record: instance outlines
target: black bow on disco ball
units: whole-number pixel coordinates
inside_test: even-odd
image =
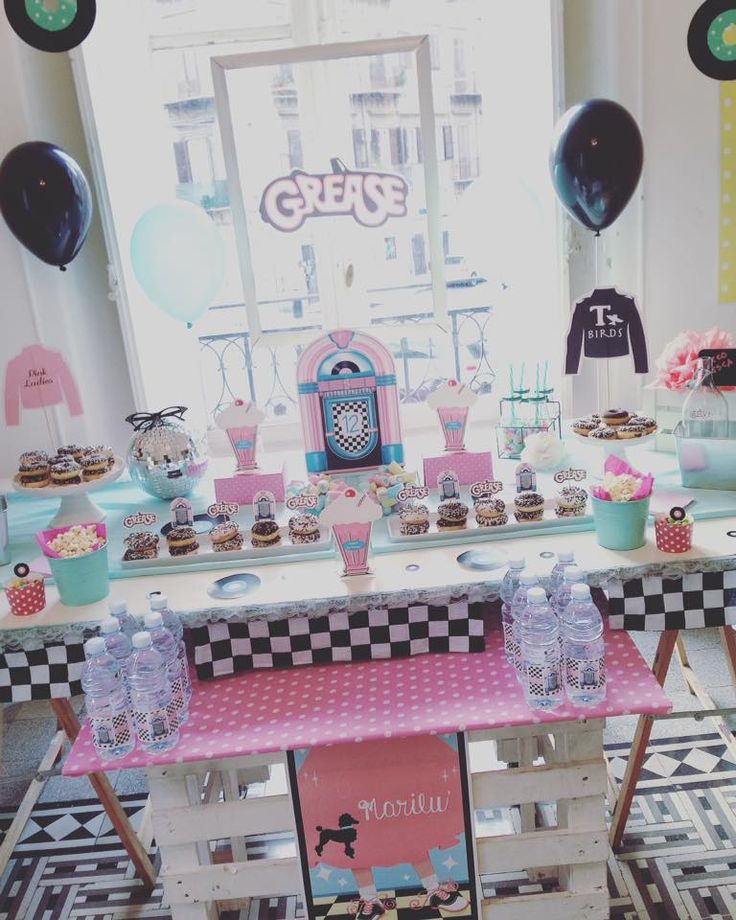
[[[188,407],[180,406],[172,406],[159,411],[150,413],[142,412],[132,414],[126,417],[125,421],[132,425],[135,431],[147,431],[158,426],[163,419],[170,418],[175,418],[183,421],[184,414],[188,411]]]

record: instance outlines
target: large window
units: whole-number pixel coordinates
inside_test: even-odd
[[[381,337],[395,354],[404,404],[420,402],[442,377],[459,376],[496,406],[509,362],[551,359],[558,372],[560,355],[550,353],[550,341],[562,343],[563,311],[560,307],[554,208],[546,170],[547,147],[555,115],[552,8],[544,2],[525,26],[525,54],[507,40],[518,28],[518,3],[509,0],[281,0],[129,0],[111,5],[76,56],[75,71],[100,186],[108,242],[119,281],[121,314],[136,395],[144,409],[186,400],[205,420],[236,395],[257,400],[274,424],[292,423],[297,415],[294,372],[296,357],[307,341],[326,326],[362,324]],[[439,201],[429,202],[417,191],[407,215],[368,231],[341,217],[312,221],[296,234],[259,233],[256,264],[258,312],[261,328],[290,334],[276,342],[254,335],[248,325],[240,266],[243,246],[233,214],[233,192],[217,118],[210,59],[302,45],[429,35],[436,146],[439,163]],[[328,149],[351,170],[377,169],[403,176],[410,189],[422,190],[426,156],[411,54],[370,55],[332,84],[329,111],[310,95],[331,84],[328,70],[308,80],[301,65],[282,64],[250,72],[238,99],[241,181],[259,183],[296,169],[324,173]],[[153,204],[176,195],[202,206],[221,231],[228,256],[225,284],[205,317],[189,332],[155,310],[135,282],[128,256],[130,235],[138,217]],[[436,327],[427,209],[438,209],[447,313]],[[349,291],[334,293],[336,272],[353,263],[360,268]],[[126,80],[110,80],[110,73],[125,73]]]

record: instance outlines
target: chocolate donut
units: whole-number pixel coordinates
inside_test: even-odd
[[[515,517],[518,522],[538,521],[542,520],[544,511],[544,497],[540,493],[532,491],[525,491],[516,495],[514,499],[515,511]]]
[[[199,548],[196,531],[191,527],[184,525],[180,525],[171,529],[166,536],[169,552],[171,556],[176,556],[187,555],[196,552]]]
[[[617,439],[617,433],[614,427],[600,427],[589,433],[590,438],[605,440],[612,440]]]
[[[408,536],[415,536],[428,532],[430,524],[429,519],[429,514],[427,506],[423,504],[417,504],[406,507],[400,514],[400,518],[401,522],[400,529],[401,534]]]
[[[123,540],[127,548],[123,558],[126,561],[132,561],[155,558],[158,556],[159,546],[159,536],[151,532],[143,531],[131,534]]]
[[[281,540],[279,524],[272,520],[261,520],[255,522],[251,529],[251,544],[255,547],[260,548],[277,545]]]
[[[563,518],[581,516],[584,514],[588,499],[587,492],[580,487],[569,484],[563,487],[557,495],[555,513],[558,518]]]
[[[51,480],[54,485],[59,485],[63,486],[72,485],[79,485],[82,481],[82,474],[80,465],[69,457],[53,463],[50,468]]]
[[[614,409],[609,409],[602,413],[602,419],[607,425],[614,426],[622,425],[627,423],[631,417],[629,412],[623,409],[613,408]]]
[[[508,522],[508,518],[505,512],[506,506],[504,500],[491,498],[478,501],[475,506],[475,516],[477,524],[481,527],[502,526]]]
[[[583,436],[588,436],[593,431],[598,428],[600,424],[600,420],[595,420],[587,418],[576,419],[572,424],[572,427],[575,432]]]
[[[50,466],[48,461],[40,458],[32,459],[21,460],[17,480],[24,488],[42,488],[48,485],[50,481]]]
[[[307,513],[301,513],[290,518],[288,523],[290,540],[297,545],[318,542],[320,538],[319,522],[317,516]]]
[[[438,529],[446,530],[451,529],[462,529],[466,526],[468,511],[468,506],[458,499],[446,499],[439,504],[437,525]]]

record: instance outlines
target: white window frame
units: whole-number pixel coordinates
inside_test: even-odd
[[[241,174],[236,142],[233,113],[230,103],[228,76],[231,72],[249,68],[322,62],[400,53],[413,53],[416,66],[420,123],[424,160],[423,165],[432,284],[434,322],[418,324],[414,328],[431,327],[446,332],[449,327],[442,236],[439,166],[437,152],[429,35],[314,45],[214,57],[211,61],[218,123],[221,131],[235,235],[239,243],[237,248],[249,332],[256,346],[262,339],[270,343],[304,341],[305,333],[263,330],[257,300],[256,284]],[[333,271],[331,282],[334,297],[332,307],[328,298],[324,313],[323,330],[345,325],[345,319],[339,315],[338,301],[347,304],[353,295],[350,290],[349,253],[338,263],[341,270]],[[305,336],[311,340],[316,335],[313,330]]]

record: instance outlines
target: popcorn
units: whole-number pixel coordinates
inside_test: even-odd
[[[71,558],[81,556],[101,549],[106,543],[105,538],[99,536],[95,525],[75,525],[55,536],[49,543],[49,547],[62,558]]]
[[[603,489],[608,492],[612,501],[630,501],[639,489],[639,480],[628,474],[615,475],[611,473],[605,473],[603,481]]]
[[[605,462],[602,485],[592,488],[592,494],[595,498],[606,501],[624,502],[641,500],[650,496],[653,488],[654,478],[649,474],[645,475],[633,469],[623,460],[615,455],[610,455]]]

